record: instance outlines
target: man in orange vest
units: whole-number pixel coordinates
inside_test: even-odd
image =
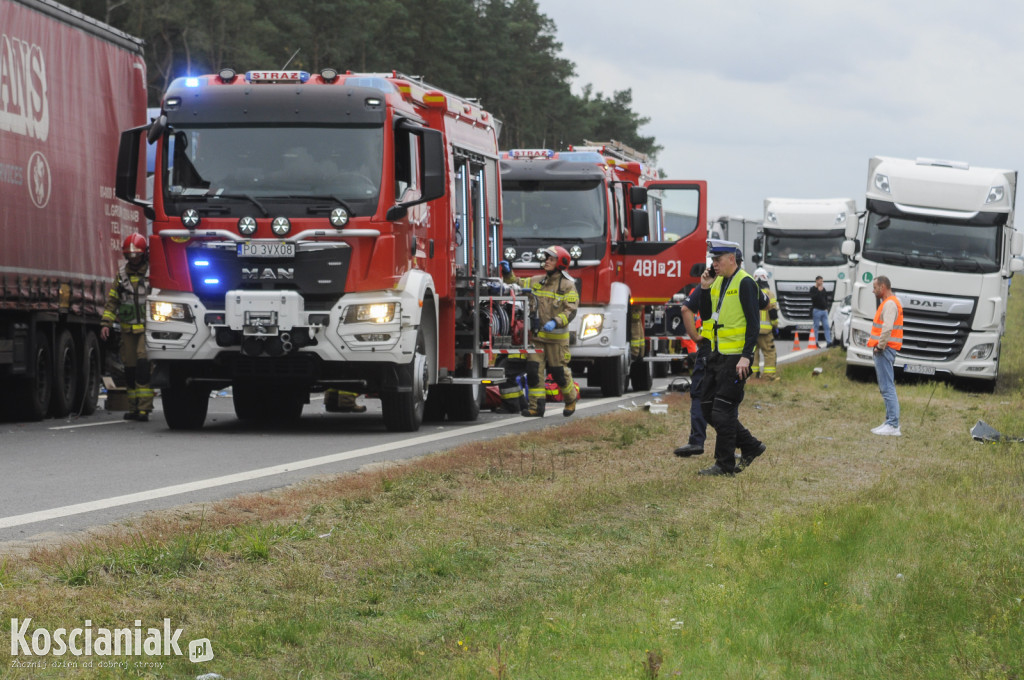
[[[903,328],[903,311],[901,303],[892,291],[889,277],[879,276],[873,280],[873,294],[881,301],[876,311],[867,346],[873,349],[873,356],[880,392],[884,400],[886,411],[886,421],[881,425],[871,430],[874,434],[886,436],[901,436],[899,419],[900,409],[894,382],[894,364],[897,351],[902,348]]]

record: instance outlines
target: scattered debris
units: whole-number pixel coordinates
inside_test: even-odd
[[[1024,438],[1018,437],[1012,437],[1004,435],[983,421],[980,420],[971,428],[970,433],[975,441],[988,442],[998,442],[1002,441],[1011,442],[1024,442]]]

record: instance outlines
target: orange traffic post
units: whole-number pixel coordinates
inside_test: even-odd
[[[808,345],[808,349],[818,349],[816,341],[815,331],[812,326],[809,337]]]
[[[793,351],[797,351],[801,350],[799,339],[799,335],[798,331],[794,331],[794,336]]]

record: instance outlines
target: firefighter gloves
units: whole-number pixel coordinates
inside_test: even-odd
[[[501,260],[499,264],[501,273],[504,275],[511,272],[511,265],[509,261],[505,260]]]
[[[556,321],[552,319],[545,323],[542,330],[549,332],[555,330],[556,326],[557,326]]]

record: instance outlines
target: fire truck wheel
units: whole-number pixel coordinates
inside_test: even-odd
[[[629,378],[626,368],[626,359],[623,355],[604,359],[600,374],[602,395],[608,397],[615,397],[622,396],[625,391]]]
[[[165,420],[169,428],[173,430],[196,430],[201,429],[206,419],[209,403],[210,388],[199,385],[187,385],[182,381],[173,381],[171,385],[161,390],[161,398]]]
[[[101,380],[101,352],[98,338],[91,330],[85,334],[81,356],[80,378],[78,384],[73,407],[79,409],[80,415],[90,415],[94,413],[97,407]]]
[[[53,387],[51,391],[50,411],[52,416],[60,418],[65,417],[75,407],[74,398],[78,389],[79,367],[79,358],[73,337],[69,331],[65,329],[58,335],[54,350]]]
[[[412,388],[405,391],[382,391],[380,395],[385,426],[389,431],[402,432],[417,431],[421,426],[428,394],[429,380],[429,373],[423,329],[419,328],[414,356],[410,363],[397,369],[401,388]]]
[[[649,391],[653,385],[652,366],[652,362],[646,362],[641,358],[632,362],[630,373],[630,378],[632,385],[633,391]]]

